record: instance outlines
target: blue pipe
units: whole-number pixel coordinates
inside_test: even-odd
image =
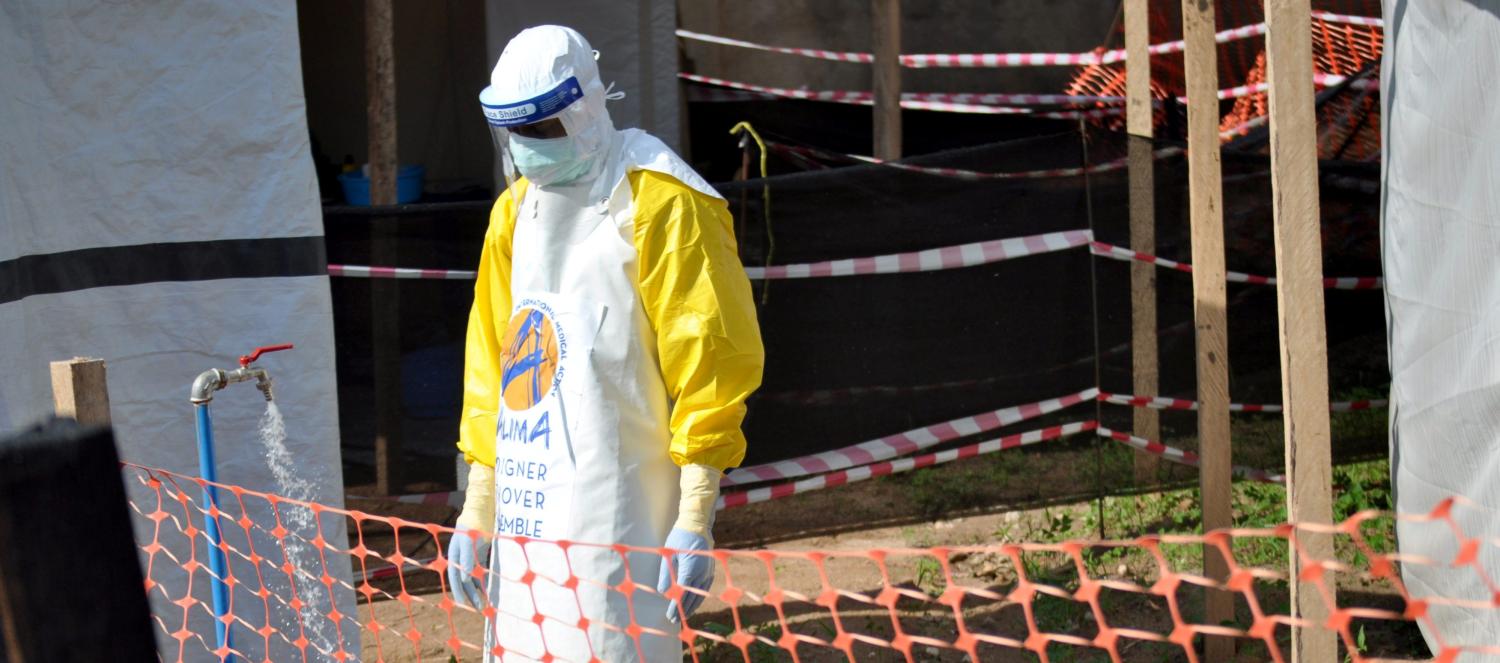
[[[228,613],[229,605],[228,585],[224,582],[227,567],[224,554],[220,547],[221,535],[217,518],[210,515],[219,505],[216,487],[212,484],[217,482],[212,425],[208,402],[194,403],[200,476],[209,483],[204,488],[204,499],[207,509],[204,515],[204,527],[210,542],[209,557],[209,567],[212,573],[212,597],[216,642],[220,651],[232,647],[232,637],[227,625],[221,618]],[[233,655],[226,655],[223,660],[227,662],[237,660]]]

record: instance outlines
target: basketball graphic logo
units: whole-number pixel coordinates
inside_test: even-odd
[[[522,308],[512,317],[502,338],[501,377],[502,396],[507,410],[524,411],[538,404],[552,389],[559,362],[559,349],[552,320],[537,308]]]

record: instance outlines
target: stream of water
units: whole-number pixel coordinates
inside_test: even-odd
[[[290,533],[284,538],[286,555],[296,571],[295,584],[296,595],[303,603],[300,613],[301,625],[295,624],[290,610],[277,610],[281,631],[292,641],[300,635],[307,638],[312,648],[324,652],[333,652],[337,648],[332,632],[334,626],[325,614],[333,609],[327,588],[318,581],[324,573],[317,571],[320,565],[319,555],[309,542],[320,533],[319,523],[310,509],[283,504],[280,508],[282,524]],[[298,473],[296,461],[286,446],[286,431],[284,419],[276,403],[270,400],[259,424],[259,433],[269,465],[277,484],[277,495],[310,503],[316,497],[314,482]],[[309,650],[315,657],[317,652]]]

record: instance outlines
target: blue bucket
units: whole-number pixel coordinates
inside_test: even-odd
[[[425,169],[422,165],[401,165],[397,175],[397,205],[417,201],[422,194]],[[370,206],[370,179],[359,171],[340,174],[338,178],[348,204]]]

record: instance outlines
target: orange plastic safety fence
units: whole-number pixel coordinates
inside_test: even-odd
[[[1220,87],[1242,90],[1220,121],[1221,136],[1227,141],[1240,137],[1269,113],[1268,94],[1263,88],[1267,80],[1263,38],[1230,41],[1220,45]],[[1377,81],[1384,33],[1380,27],[1331,21],[1314,15],[1310,24],[1315,74],[1333,77],[1348,77],[1363,73],[1367,82]],[[1331,100],[1320,108],[1319,158],[1368,162],[1379,157],[1380,149],[1378,97],[1372,93]],[[1121,62],[1081,67],[1065,91],[1071,95],[1121,96],[1125,94],[1125,65]],[[1184,93],[1181,68],[1173,56],[1153,56],[1152,98],[1159,101]],[[1244,21],[1264,20],[1259,7],[1220,2],[1222,10]],[[1094,124],[1117,130],[1124,128],[1124,118],[1118,115],[1091,119]],[[1158,127],[1167,121],[1162,106],[1158,106],[1152,120]],[[1161,14],[1153,13],[1153,19],[1161,18]]]
[[[125,464],[150,599],[167,661],[234,655],[249,661],[366,660],[380,661],[479,660],[497,629],[530,630],[531,643],[511,646],[510,653],[541,661],[601,661],[593,643],[605,632],[625,635],[639,647],[652,639],[680,640],[688,660],[985,660],[1071,660],[1081,654],[1116,661],[1178,659],[1198,662],[1205,637],[1231,637],[1248,660],[1287,660],[1289,629],[1333,630],[1351,661],[1372,660],[1364,630],[1416,622],[1435,638],[1437,661],[1453,661],[1461,652],[1500,653],[1500,645],[1446,641],[1434,613],[1441,608],[1491,612],[1500,606],[1500,590],[1480,559],[1493,559],[1498,543],[1465,535],[1457,510],[1480,508],[1459,497],[1446,500],[1426,514],[1390,517],[1368,510],[1337,524],[1288,524],[1196,534],[1146,534],[1129,540],[1040,543],[1000,541],[978,545],[847,550],[716,550],[692,553],[713,558],[718,581],[707,592],[675,585],[659,594],[654,570],[667,549],[499,538],[526,562],[512,567],[502,563],[501,576],[526,594],[478,612],[454,603],[448,592],[446,546],[451,528],[288,499],[229,485],[219,485],[221,508],[204,508],[203,480]],[[218,648],[213,628],[204,515],[220,521],[230,599],[223,620],[232,635],[229,646]],[[1424,565],[1472,572],[1476,598],[1413,595],[1402,580],[1401,566]],[[1297,580],[1321,598],[1331,616],[1317,624],[1287,614],[1288,568],[1260,564],[1268,545],[1302,560]],[[1451,560],[1386,552],[1374,529],[1395,524],[1422,529],[1423,537],[1452,537]],[[705,595],[708,601],[685,629],[661,628],[652,611],[688,592]],[[1204,591],[1227,591],[1237,598],[1235,623],[1203,624],[1201,607]],[[1216,548],[1230,563],[1227,578],[1209,579],[1196,572],[1204,546]],[[578,570],[580,558],[622,559],[624,573],[602,579]],[[536,601],[545,591],[569,597],[564,603]],[[1311,554],[1324,548],[1337,551],[1328,559]],[[638,578],[643,558],[654,572]],[[475,567],[474,578],[488,580],[484,567]],[[600,609],[604,600],[627,610]]]
[[[1380,146],[1378,97],[1372,93],[1331,100],[1319,109],[1319,158],[1364,161],[1378,158]],[[1337,23],[1314,17],[1311,34],[1315,73],[1347,78],[1371,70],[1365,78],[1367,82],[1377,81],[1384,32],[1378,27]],[[1222,118],[1220,129],[1228,140],[1238,136],[1236,129],[1247,126],[1252,120],[1266,116],[1269,112],[1268,93],[1263,91],[1237,98],[1231,110]],[[1253,65],[1245,75],[1245,85],[1250,86],[1266,83],[1266,53],[1262,48],[1257,54]]]

